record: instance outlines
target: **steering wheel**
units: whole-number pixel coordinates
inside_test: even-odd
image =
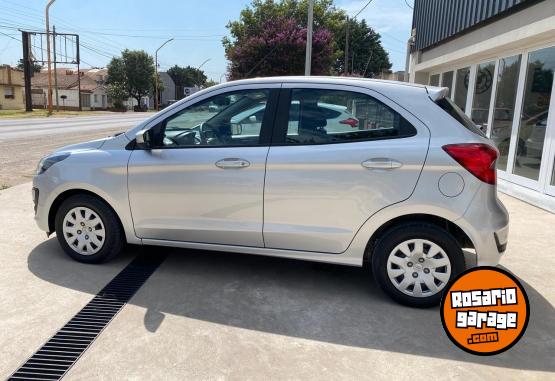
[[[178,145],[182,145],[182,144],[179,140],[180,137],[185,136],[188,134],[190,134],[194,135],[194,140],[195,144],[201,144],[201,139],[197,137],[195,132],[193,131],[184,131],[172,137],[168,136],[165,136],[164,139],[166,139],[170,140],[173,144]]]

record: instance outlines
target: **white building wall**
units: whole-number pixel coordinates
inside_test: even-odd
[[[78,91],[73,89],[69,90],[63,89],[58,89],[58,103],[61,110],[64,106],[70,108],[79,108],[79,102]],[[57,92],[53,91],[54,105],[56,104],[55,101],[56,93]],[[66,99],[63,99],[62,96],[66,96]],[[42,91],[46,94],[46,90]]]

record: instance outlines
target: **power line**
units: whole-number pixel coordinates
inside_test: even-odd
[[[21,40],[17,38],[16,38],[11,35],[1,32],[0,33],[1,34],[11,39],[15,40],[19,42],[21,42]]]
[[[373,0],[369,0],[359,11],[352,19],[355,19],[360,13],[364,11],[367,7]]]
[[[408,1],[409,0],[404,0],[406,5],[411,9],[414,9],[414,6],[411,6]]]

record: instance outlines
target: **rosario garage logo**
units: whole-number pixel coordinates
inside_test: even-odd
[[[450,283],[443,297],[441,311],[442,324],[449,338],[460,348],[470,353],[478,355],[492,355],[500,353],[512,347],[521,338],[525,331],[529,320],[529,304],[527,296],[520,282],[511,274],[504,270],[493,267],[481,267],[466,271]]]

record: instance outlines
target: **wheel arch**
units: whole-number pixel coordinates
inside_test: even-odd
[[[412,214],[408,214],[396,217],[384,223],[377,229],[373,233],[367,243],[363,257],[363,265],[368,267],[374,246],[381,236],[390,229],[403,224],[410,223],[428,223],[436,226],[448,232],[455,238],[462,248],[470,248],[474,249],[474,244],[472,240],[469,236],[463,229],[453,222],[443,217],[431,214],[421,213],[416,213]]]
[[[73,196],[80,195],[86,195],[94,197],[105,203],[114,213],[119,224],[122,230],[125,231],[124,226],[119,215],[113,206],[107,200],[96,193],[85,189],[75,188],[66,190],[57,195],[50,207],[48,214],[48,225],[50,233],[55,231],[55,221],[57,212],[64,201],[68,199]]]

